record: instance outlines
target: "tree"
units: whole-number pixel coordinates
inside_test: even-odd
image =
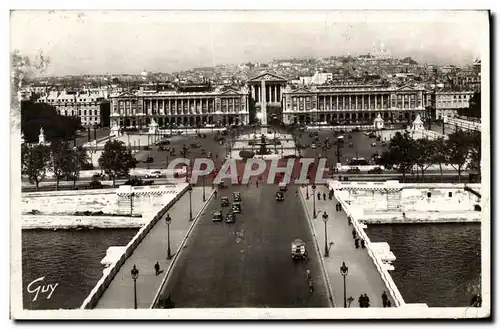
[[[34,103],[29,101],[21,102],[21,129],[27,142],[37,142],[41,126],[43,128],[47,140],[52,142],[56,139],[68,140],[73,139],[77,130],[81,128],[80,118],[74,117],[68,117],[58,114],[54,106],[43,103]]]
[[[76,187],[76,181],[79,177],[81,171],[84,165],[88,163],[88,158],[89,158],[86,150],[81,146],[77,147],[77,148],[70,151],[71,156],[70,157],[69,162],[70,173],[73,179],[73,187]]]
[[[60,179],[71,174],[71,161],[72,153],[67,142],[63,142],[59,140],[56,140],[52,142],[50,147],[52,156],[52,160],[51,162],[52,166],[52,170],[56,179],[56,190],[58,190]]]
[[[447,153],[447,163],[451,165],[458,173],[460,183],[461,177],[461,173],[469,157],[470,150],[471,146],[471,135],[465,131],[459,130],[449,135],[446,143]]]
[[[447,155],[447,146],[445,141],[443,137],[436,139],[431,142],[431,153],[430,162],[434,164],[438,164],[440,169],[440,171],[441,183],[443,180],[443,170],[442,165],[446,163]]]
[[[21,162],[22,174],[27,175],[31,184],[36,183],[36,190],[38,190],[40,182],[46,177],[47,171],[51,164],[50,150],[48,146],[42,145],[37,144],[32,146],[28,146],[27,144],[23,144],[21,151],[22,153],[21,158]]]
[[[470,158],[469,169],[480,172],[481,168],[481,132],[477,131],[474,131],[470,133]]]
[[[416,150],[416,159],[417,171],[417,178],[418,176],[418,168],[420,168],[422,181],[424,177],[425,170],[427,170],[432,163],[433,147],[432,141],[427,139],[423,138],[421,139],[417,139],[415,144]]]
[[[121,174],[128,175],[130,170],[136,167],[137,160],[132,156],[131,150],[127,149],[124,143],[120,141],[116,140],[110,140],[105,144],[103,153],[99,158],[98,162],[100,167],[105,171],[105,173],[111,177],[113,181],[113,186],[115,186],[115,181],[117,176]]]
[[[398,171],[402,173],[404,183],[406,173],[409,172],[412,167],[416,162],[416,143],[407,131],[402,134],[398,131],[391,139],[388,152],[387,150],[382,154],[380,162],[385,166],[389,167],[396,166]]]

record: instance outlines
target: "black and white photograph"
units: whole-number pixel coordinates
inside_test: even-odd
[[[490,91],[490,12],[486,10],[355,11],[315,10],[18,10],[10,10],[10,155],[10,228],[10,306],[13,319],[374,319],[485,318],[491,316]]]

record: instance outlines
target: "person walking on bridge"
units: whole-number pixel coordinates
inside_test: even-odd
[[[382,297],[383,307],[386,308],[387,306],[388,297],[385,291],[384,291],[382,295]]]
[[[160,273],[160,267],[159,262],[155,262],[157,263],[154,265],[156,276]]]

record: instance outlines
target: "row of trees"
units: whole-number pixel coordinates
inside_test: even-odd
[[[56,181],[56,191],[59,187],[59,182],[64,178],[73,180],[73,186],[76,186],[76,181],[80,175],[80,171],[90,167],[87,151],[82,147],[73,148],[66,142],[55,138],[49,146],[38,144],[23,144],[21,148],[21,162],[22,174],[27,176],[31,184],[35,184],[38,191],[40,181],[44,180],[51,171]],[[106,143],[104,150],[98,161],[101,168],[113,181],[114,186],[116,178],[122,176],[128,176],[130,169],[135,168],[137,161],[133,156],[130,149],[127,149],[124,143],[119,141],[113,140]]]
[[[56,182],[56,189],[58,189],[60,180],[64,178],[71,178],[75,187],[80,172],[88,163],[88,156],[86,150],[81,147],[75,148],[70,148],[68,143],[60,140],[54,140],[49,146],[38,144],[22,144],[21,149],[21,172],[28,177],[30,183],[35,184],[38,191],[39,183],[45,179],[49,171],[53,172]]]
[[[396,167],[398,171],[402,173],[403,182],[406,176],[416,165],[418,177],[419,171],[423,179],[426,170],[432,165],[439,165],[441,178],[443,173],[443,165],[447,164],[452,166],[458,173],[460,181],[463,170],[468,169],[475,171],[480,171],[481,149],[481,139],[480,132],[459,131],[449,134],[448,139],[441,138],[433,140],[425,139],[413,139],[408,132],[401,133],[399,132],[392,137],[389,145],[389,149],[382,154],[379,160],[379,164],[389,167]]]

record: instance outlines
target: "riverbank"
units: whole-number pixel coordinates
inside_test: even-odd
[[[92,229],[96,228],[103,229],[141,228],[145,224],[150,221],[150,216],[137,217],[123,216],[115,216],[111,217],[101,216],[88,216],[40,215],[22,215],[22,230],[56,230],[85,229]]]

